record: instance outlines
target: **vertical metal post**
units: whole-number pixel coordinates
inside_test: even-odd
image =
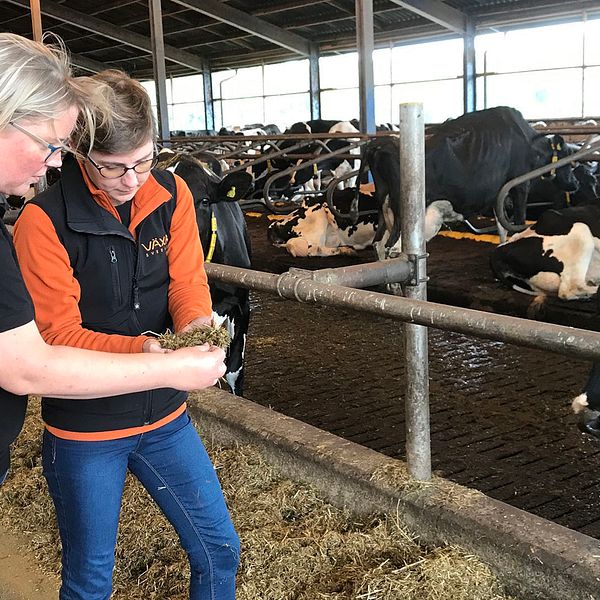
[[[360,132],[372,134],[376,132],[375,116],[373,61],[374,42],[373,19],[373,0],[355,0],[357,42],[359,66],[359,87],[360,109]]]
[[[311,45],[311,50],[309,58],[310,102],[310,109],[311,119],[321,119],[320,87],[320,82],[319,59],[320,55],[319,46],[316,44]]]
[[[423,105],[419,103],[400,104],[399,122],[400,126],[400,169],[402,184],[400,192],[402,221],[401,227],[402,249],[415,263],[415,280],[406,286],[406,298],[427,300],[424,224],[425,218],[425,167],[424,120]],[[417,480],[425,481],[431,479],[431,466],[429,398],[428,351],[427,328],[423,326],[407,323],[405,327],[405,348],[407,384],[405,404],[406,422],[406,446],[408,473]]]
[[[205,113],[205,128],[208,130],[215,130],[214,105],[212,82],[212,74],[210,64],[208,61],[204,61],[203,80],[203,89]]]
[[[475,41],[475,26],[472,18],[467,18],[466,23],[466,32],[463,37],[464,44],[463,63],[463,95],[464,113],[476,111],[476,64]]]
[[[166,73],[164,44],[162,22],[161,0],[149,0],[150,19],[151,31],[151,40],[153,60],[153,70],[156,89],[158,122],[159,137],[164,140],[170,140],[170,134],[166,88]]]

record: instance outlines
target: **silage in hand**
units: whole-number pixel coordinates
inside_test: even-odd
[[[210,345],[225,349],[229,346],[231,340],[228,331],[222,327],[215,327],[206,325],[206,326],[199,327],[186,332],[174,333],[168,331],[158,336],[157,340],[159,341],[162,348],[170,350],[174,350],[186,347],[198,346],[207,343]]]

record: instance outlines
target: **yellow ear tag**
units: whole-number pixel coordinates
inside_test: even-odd
[[[236,188],[237,187],[233,186],[232,187],[227,193],[227,197],[230,198],[234,198],[236,194]]]

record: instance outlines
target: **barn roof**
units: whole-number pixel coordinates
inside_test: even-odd
[[[213,70],[256,65],[307,56],[315,47],[324,55],[356,48],[355,0],[162,0],[163,26],[167,75],[195,74],[208,66]],[[597,0],[435,0],[373,0],[375,45],[380,46],[416,39],[457,35],[467,22],[472,22],[477,31],[491,31],[510,26],[580,18],[584,15],[600,17],[600,6]],[[74,64],[85,70],[98,70],[109,67],[122,69],[139,78],[152,77],[149,0],[41,0],[43,30],[61,35],[71,52]],[[31,37],[30,0],[0,0],[0,29]],[[419,7],[419,13],[406,6]]]

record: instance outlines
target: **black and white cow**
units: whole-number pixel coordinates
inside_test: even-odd
[[[348,218],[335,216],[329,208],[324,195],[305,199],[301,206],[283,218],[270,224],[268,230],[268,238],[275,246],[283,248],[294,257],[321,257],[345,254],[354,254],[356,250],[362,250],[372,245],[377,228],[378,217],[375,200],[372,195],[359,192],[359,214],[356,224]],[[460,219],[447,201],[438,201],[428,206],[425,222],[425,236],[427,240],[436,235],[444,222]],[[334,190],[333,201],[338,213],[347,214],[356,194],[355,189]]]
[[[552,162],[553,156],[559,159],[572,153],[559,136],[546,137],[533,129],[516,109],[505,107],[497,107],[467,114],[428,129],[431,134],[425,141],[426,205],[441,199],[450,201],[455,211],[465,217],[491,212],[500,189],[509,180]],[[380,218],[376,242],[380,242],[385,232],[389,232],[386,248],[394,248],[400,238],[401,216],[400,194],[401,184],[398,155],[398,141],[391,138],[381,138],[372,142],[367,146],[361,171],[368,166],[373,176],[380,209]],[[514,208],[514,223],[524,223],[528,182],[514,188],[511,192]],[[555,175],[561,189],[574,191],[578,185],[569,165],[556,170]]]
[[[354,254],[356,250],[362,250],[372,244],[377,224],[377,215],[374,199],[371,195],[360,193],[359,202],[359,217],[356,223],[352,223],[349,219],[336,217],[330,210],[324,195],[305,198],[301,206],[282,218],[271,223],[267,231],[268,238],[275,246],[283,248],[294,257],[306,257],[329,256],[345,254]],[[339,212],[347,213],[355,194],[353,189],[334,191],[333,202]]]
[[[318,164],[299,168],[291,176],[289,180],[291,186],[304,186],[312,190],[320,189],[322,179],[326,180],[341,176],[353,170],[352,161],[336,157],[328,157],[324,151],[324,157]],[[358,129],[349,121],[315,119],[295,123],[285,130],[284,134],[292,136],[302,134],[347,133],[347,134],[358,133]],[[295,161],[284,156],[279,156],[271,161],[273,169],[283,171],[294,164],[302,165],[301,159]],[[307,139],[306,144],[292,152],[296,154],[311,154],[322,150],[322,146]],[[349,145],[349,141],[345,139],[323,140],[331,151],[340,150]],[[293,140],[285,140],[278,145],[280,149],[290,148],[298,142]],[[346,186],[352,185],[353,182],[348,182]]]
[[[572,207],[560,210],[549,210],[543,213],[538,221],[527,229],[512,236],[507,242],[496,247],[490,257],[490,265],[496,277],[506,284],[518,290],[530,292],[540,296],[555,295],[564,300],[575,300],[589,298],[597,292],[600,281],[600,204]]]
[[[175,154],[164,150],[157,168],[167,168],[181,177],[188,185],[193,195],[196,211],[196,216],[206,262],[210,262],[250,269],[250,243],[244,216],[238,202],[247,192],[252,182],[251,176],[243,171],[221,176],[218,160],[212,164],[216,172],[204,162],[183,154]],[[213,281],[210,285],[215,325],[224,325],[232,338],[227,354],[225,378],[233,393],[242,396],[244,377],[244,353],[250,313],[249,294],[247,289]]]

